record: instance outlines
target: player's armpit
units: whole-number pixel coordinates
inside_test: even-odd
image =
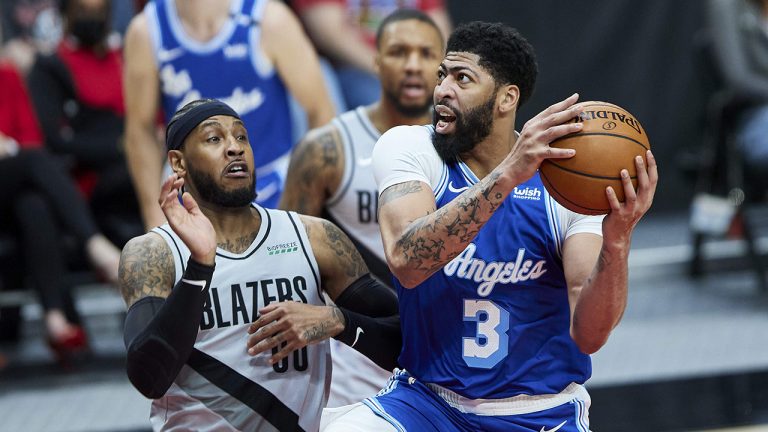
[[[320,216],[326,201],[339,187],[344,167],[344,155],[340,136],[337,129],[331,125],[310,131],[304,139],[294,148],[291,157],[284,190],[281,199],[279,207],[286,210],[292,210],[302,214]]]
[[[172,254],[167,244],[158,234],[148,233],[130,240],[125,246],[122,251],[118,276],[118,286],[125,302],[128,307],[132,306],[136,301],[144,297],[156,297],[165,298],[170,294],[175,276],[175,269]]]
[[[335,225],[327,220],[308,216],[300,216],[305,226],[320,272],[323,288],[334,301],[344,289],[365,274],[369,273],[368,269],[361,256],[348,236]]]

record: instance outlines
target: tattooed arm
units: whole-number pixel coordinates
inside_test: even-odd
[[[118,286],[126,304],[129,308],[138,300],[145,297],[155,297],[166,298],[172,290],[175,277],[175,270],[172,255],[169,247],[158,234],[151,232],[130,240],[123,248],[120,261]]]
[[[463,251],[515,186],[532,177],[543,159],[550,158],[565,158],[574,155],[573,150],[550,148],[549,143],[559,137],[580,130],[581,123],[566,123],[582,110],[573,105],[577,99],[575,95],[550,107],[526,123],[516,141],[509,143],[511,151],[480,181],[462,193],[449,203],[437,210],[431,186],[418,178],[431,178],[427,173],[416,172],[425,167],[419,157],[425,160],[439,158],[432,149],[433,156],[425,158],[425,147],[432,145],[422,128],[420,137],[406,129],[394,128],[381,137],[374,150],[374,168],[381,191],[379,201],[379,220],[386,257],[390,269],[404,287],[414,288]],[[419,150],[413,151],[415,160],[408,160],[396,153],[418,146]],[[397,148],[397,152],[388,153],[391,148]],[[391,179],[404,179],[397,183]],[[483,143],[487,146],[499,144]],[[431,164],[425,163],[428,170]]]
[[[202,213],[194,200],[187,191],[182,196],[183,206],[179,203],[178,193],[184,181],[174,174],[167,179],[161,189],[160,206],[175,232],[181,237],[191,254],[184,271],[176,285],[172,286],[176,277],[170,248],[158,234],[149,233],[130,241],[123,250],[119,274],[119,287],[129,308],[125,321],[124,340],[127,350],[126,366],[128,378],[137,389],[148,398],[161,398],[173,382],[192,352],[200,324],[203,307],[214,271],[216,237],[210,222]]]
[[[344,168],[343,148],[340,135],[335,126],[330,124],[320,128],[310,131],[292,152],[284,189],[279,206],[282,209],[295,211],[299,213],[315,216],[320,216],[326,200],[333,195],[339,187]]]
[[[292,302],[273,303],[259,311],[260,317],[249,326],[248,353],[254,355],[269,350],[283,342],[289,342],[269,360],[274,363],[294,350],[338,335],[345,329],[345,321],[342,313],[336,306],[318,306]],[[300,216],[305,227],[320,271],[321,285],[333,300],[348,286],[368,272],[363,260],[346,235],[332,223],[312,216]]]
[[[390,289],[371,278],[361,257],[348,237],[335,225],[325,220],[309,216],[301,216],[320,272],[321,285],[336,304],[331,306],[318,306],[292,302],[273,303],[259,311],[261,316],[249,327],[248,353],[253,356],[286,342],[270,360],[272,364],[299,348],[333,337],[353,347],[385,369],[396,367],[396,360],[402,345],[396,296]],[[359,338],[358,332],[364,333],[365,337]]]

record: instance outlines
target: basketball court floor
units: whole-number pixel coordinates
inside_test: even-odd
[[[630,261],[630,291],[628,307],[622,322],[604,348],[593,356],[593,376],[587,386],[592,396],[591,421],[593,430],[615,432],[692,432],[697,431],[738,432],[768,432],[768,293],[759,292],[753,273],[737,258],[745,247],[739,241],[726,240],[708,244],[707,252],[716,259],[707,267],[721,267],[697,280],[689,279],[685,272],[690,253],[687,214],[651,215],[640,223],[635,233]],[[10,358],[10,365],[0,373],[0,430],[16,431],[87,432],[148,431],[149,402],[132,389],[123,372],[124,356],[121,334],[123,304],[117,293],[109,287],[85,286],[79,290],[79,303],[87,318],[86,324],[96,355],[69,371],[62,371],[54,365],[42,339],[39,308],[32,302],[24,308],[25,321],[22,342],[15,346],[1,345],[0,350]],[[758,244],[763,253],[768,252],[768,236]]]

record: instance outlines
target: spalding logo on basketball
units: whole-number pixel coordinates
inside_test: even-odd
[[[582,115],[570,121],[584,123],[581,132],[567,135],[551,143],[551,147],[576,149],[576,155],[569,159],[550,159],[543,162],[540,168],[541,177],[546,188],[552,197],[565,207],[578,213],[592,215],[609,213],[610,207],[605,192],[606,186],[612,186],[620,202],[624,201],[624,191],[621,181],[620,173],[622,169],[628,169],[634,187],[637,188],[637,174],[634,158],[639,155],[645,160],[646,151],[650,149],[649,139],[639,121],[631,114],[619,106],[604,102],[589,101],[580,104],[584,111]]]

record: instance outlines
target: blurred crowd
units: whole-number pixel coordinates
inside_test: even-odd
[[[43,312],[46,340],[56,359],[65,366],[75,356],[89,352],[88,339],[73,297],[73,272],[89,274],[96,281],[112,284],[116,281],[120,250],[128,240],[165,221],[156,202],[165,167],[164,126],[171,113],[191,100],[203,97],[221,98],[238,110],[247,125],[252,142],[269,143],[255,150],[259,204],[277,208],[293,147],[309,130],[325,125],[337,114],[376,102],[382,93],[375,63],[377,26],[387,15],[399,8],[418,9],[428,14],[445,34],[451,31],[451,22],[443,0],[397,0],[372,2],[359,0],[249,0],[213,1],[193,0],[4,0],[0,5],[0,292],[27,290],[35,292]],[[19,338],[19,306],[0,305],[0,342]],[[6,363],[0,351],[0,369]]]

